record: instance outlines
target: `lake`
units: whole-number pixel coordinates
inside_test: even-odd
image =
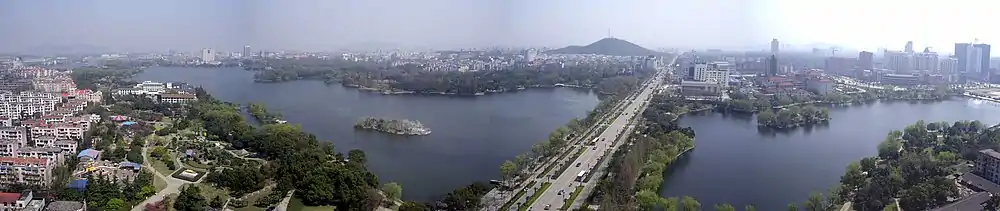
[[[549,133],[574,118],[581,118],[598,104],[597,95],[589,91],[567,88],[537,89],[475,97],[395,95],[384,95],[359,91],[335,84],[329,86],[320,81],[296,81],[281,83],[254,83],[252,73],[239,68],[186,68],[152,67],[136,76],[136,81],[182,82],[202,86],[217,99],[242,104],[252,102],[265,104],[269,110],[280,112],[289,123],[301,125],[305,131],[315,134],[319,139],[333,142],[337,151],[344,152],[355,148],[366,151],[369,169],[376,173],[382,182],[399,182],[404,188],[403,198],[409,200],[428,201],[475,181],[485,181],[499,178],[499,166],[502,162],[530,149],[531,145],[547,138]],[[356,119],[366,116],[372,116],[418,120],[434,132],[427,136],[405,137],[353,129]]]
[[[680,121],[683,126],[691,126],[696,132],[696,149],[679,160],[665,174],[665,179],[660,191],[661,196],[692,196],[699,200],[705,209],[711,209],[712,204],[729,203],[740,209],[747,204],[755,204],[758,210],[784,210],[788,203],[798,203],[800,207],[812,191],[820,191],[825,194],[827,189],[837,184],[847,165],[864,157],[877,155],[876,147],[891,130],[901,130],[906,126],[920,120],[937,122],[942,121],[979,120],[988,125],[1000,124],[1000,105],[990,102],[961,98],[940,102],[883,102],[830,109],[831,121],[827,124],[781,132],[759,131],[756,126],[756,118],[748,115],[737,115],[708,112],[684,116]]]

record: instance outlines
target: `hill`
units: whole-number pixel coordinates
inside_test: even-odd
[[[620,56],[646,56],[659,54],[658,52],[650,50],[635,44],[624,40],[613,38],[605,38],[591,44],[584,46],[570,46],[563,48],[547,51],[543,53],[556,54],[594,54]]]

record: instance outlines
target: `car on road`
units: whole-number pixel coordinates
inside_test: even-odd
[[[579,167],[580,167],[582,163],[578,163],[574,166]]]
[[[544,208],[544,210],[549,210],[551,208],[551,204],[547,204]]]

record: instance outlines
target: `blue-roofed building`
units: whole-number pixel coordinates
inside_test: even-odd
[[[91,149],[85,149],[79,153],[77,157],[80,161],[84,162],[88,162],[95,161],[99,158],[101,152],[97,150]]]
[[[131,169],[135,171],[139,171],[141,168],[141,164],[125,161],[119,163],[119,168],[127,169]]]
[[[68,188],[74,189],[78,191],[84,191],[87,185],[87,180],[85,179],[79,179],[72,181],[68,186]]]
[[[127,121],[120,124],[123,126],[128,126],[132,125],[137,124],[137,122],[131,121]]]

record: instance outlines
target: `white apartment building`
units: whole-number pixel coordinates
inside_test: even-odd
[[[197,98],[195,95],[187,94],[161,94],[159,97],[159,101],[163,103],[184,103],[197,100]]]
[[[22,114],[48,113],[54,110],[56,104],[61,102],[61,98],[55,95],[47,93],[31,92],[22,92],[17,94],[9,93],[0,93],[0,117],[12,119],[20,119]]]
[[[66,154],[60,148],[52,147],[22,147],[16,151],[16,157],[23,158],[34,158],[45,159],[54,164],[58,164],[62,163],[65,159]],[[72,152],[68,154],[73,154]]]
[[[19,127],[15,127],[10,126],[6,127],[0,127],[0,140],[27,140],[28,134],[28,132],[27,128],[18,126]]]
[[[718,64],[695,64],[694,69],[694,75],[693,79],[696,81],[714,82],[719,84],[725,87],[728,81],[729,73],[727,69],[721,69]]]
[[[0,186],[5,187],[16,184],[33,185],[38,185],[42,187],[48,187],[52,174],[54,163],[46,159],[36,158],[2,157],[0,157]]]
[[[24,144],[25,142],[21,140],[9,139],[2,139],[4,140],[0,140],[0,156],[8,157],[15,156],[17,152],[17,150],[21,148]]]
[[[215,61],[215,53],[212,49],[208,48],[204,48],[206,49],[202,49],[202,58],[201,56],[202,62],[211,62]]]
[[[137,84],[135,88],[137,88],[147,93],[156,93],[163,92],[167,88],[165,84],[163,83],[148,81],[144,81],[143,83]]]

